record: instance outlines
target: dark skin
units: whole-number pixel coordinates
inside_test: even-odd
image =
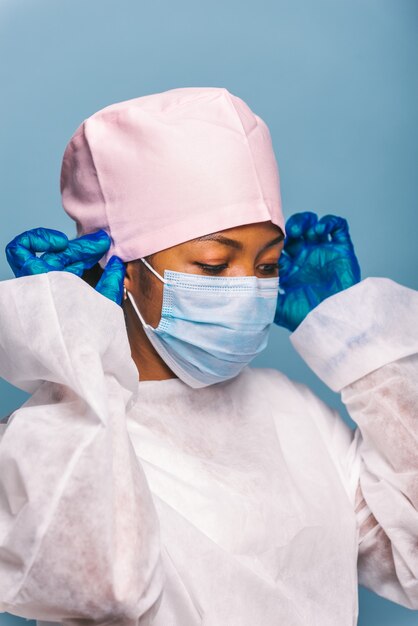
[[[214,276],[249,276],[254,275],[260,278],[278,276],[278,260],[284,245],[282,230],[270,221],[266,221],[230,228],[176,245],[148,256],[146,260],[163,278],[165,269],[182,272]],[[132,357],[137,367],[141,380],[163,380],[177,377],[156,352],[147,337],[128,297],[122,302]],[[138,308],[146,322],[155,328],[160,321],[162,304],[163,284],[140,260],[126,262],[125,287],[132,295]],[[229,241],[220,241],[226,237]],[[212,270],[209,266],[215,266]]]

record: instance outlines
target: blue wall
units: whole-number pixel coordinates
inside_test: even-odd
[[[418,178],[416,174],[418,150],[417,99],[418,3],[414,0],[213,0],[204,3],[196,0],[60,0],[1,0],[0,9],[1,142],[0,151],[2,178],[0,187],[1,249],[18,233],[37,226],[56,228],[74,237],[75,227],[60,207],[59,172],[65,144],[81,121],[102,107],[118,101],[181,86],[223,86],[246,101],[270,127],[280,171],[285,216],[310,209],[320,215],[331,213],[346,216],[364,276],[386,276],[412,288],[418,288],[417,216]],[[254,364],[282,369],[289,376],[309,384],[326,402],[339,409],[346,420],[354,426],[337,396],[319,381],[291,348],[286,330],[274,328],[269,348]],[[360,626],[404,626],[416,624],[418,615],[360,588]],[[2,416],[20,405],[28,396],[0,380]],[[0,280],[13,277],[2,252],[0,256]],[[32,623],[2,613],[0,625]]]

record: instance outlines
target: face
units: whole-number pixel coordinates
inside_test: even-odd
[[[284,245],[282,230],[270,221],[266,221],[227,229],[197,238],[150,255],[147,259],[152,267],[163,277],[165,269],[195,274],[215,276],[249,276],[254,275],[260,278],[278,276],[278,260]],[[160,322],[163,292],[163,284],[139,259],[127,263],[124,283],[127,290],[132,294],[139,309],[146,322],[155,327]],[[135,317],[135,324],[132,323],[132,315],[127,314],[128,335],[141,330],[139,320]],[[125,313],[131,312],[132,306],[129,300],[124,300]]]

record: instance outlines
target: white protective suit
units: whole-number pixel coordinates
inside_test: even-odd
[[[101,624],[172,626],[353,626],[358,620],[358,581],[390,600],[418,609],[418,292],[384,278],[370,278],[325,300],[311,312],[289,339],[316,374],[340,395],[357,427],[353,432],[336,412],[320,400],[309,388],[274,369],[246,367],[236,379],[201,389],[192,389],[178,379],[140,382],[131,356],[122,309],[72,273],[54,272],[0,282],[0,375],[32,396],[3,423],[0,445],[0,611],[66,626]]]

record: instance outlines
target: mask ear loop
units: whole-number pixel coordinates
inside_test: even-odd
[[[144,263],[157,278],[164,283],[168,282],[162,277],[156,271],[144,258],[139,259]]]
[[[127,297],[130,301],[134,308],[143,326],[148,328],[152,328],[152,326],[146,323],[137,306],[131,293],[124,287],[124,292]]]
[[[126,300],[128,296],[143,326],[155,330],[151,325],[146,323],[137,306],[132,296],[124,285],[124,298]],[[143,258],[139,259],[145,264],[156,277],[164,283],[168,282],[157,273],[155,269]]]

